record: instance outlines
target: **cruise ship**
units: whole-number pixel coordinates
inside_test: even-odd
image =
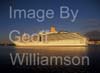
[[[38,33],[33,36],[32,35],[30,39],[29,40],[29,35],[26,33],[25,33],[20,36],[16,36],[15,39],[16,37],[16,41],[14,41],[14,44],[17,46],[86,46],[87,44],[87,38],[84,36],[78,33],[74,32],[71,32],[59,31],[59,33],[53,25],[48,32],[43,31]]]

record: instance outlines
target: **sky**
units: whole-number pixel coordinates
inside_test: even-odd
[[[26,32],[31,34],[34,33],[38,32],[42,30],[49,30],[50,26],[55,26],[58,31],[64,30],[65,31],[74,32],[85,33],[89,31],[96,30],[100,31],[100,0],[0,0],[0,41],[5,40],[9,40],[9,35],[10,31],[14,30],[18,30],[22,33]],[[53,9],[56,13],[54,18],[50,20],[46,19],[42,22],[38,22],[34,19],[10,19],[9,16],[9,6],[11,6],[15,9],[26,9],[24,10],[32,9],[39,10],[37,9],[42,9],[46,10],[49,9]],[[59,12],[59,7],[62,6],[67,6],[71,9],[74,9],[72,10],[78,9],[79,11],[77,18],[74,23],[70,22],[70,19],[61,19],[58,17],[60,13]]]

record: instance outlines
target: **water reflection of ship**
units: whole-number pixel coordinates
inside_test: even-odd
[[[86,46],[87,44],[87,38],[82,35],[78,33],[72,32],[63,32],[65,31],[61,32],[56,31],[56,28],[53,26],[51,27],[49,32],[43,32],[45,31],[41,32],[37,33],[39,34],[35,34],[35,35],[30,37],[27,33],[25,33],[21,36],[16,36],[16,38],[17,40],[13,43],[17,46]]]

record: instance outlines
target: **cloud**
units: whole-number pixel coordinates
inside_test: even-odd
[[[85,24],[92,25],[97,25],[95,26],[100,25],[100,20],[98,19],[89,19],[85,21]]]

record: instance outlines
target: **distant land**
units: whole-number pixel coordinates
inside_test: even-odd
[[[95,44],[100,45],[100,31],[96,30],[92,30],[94,31],[90,31],[85,34],[83,34],[87,37],[90,44]]]
[[[92,30],[94,31],[90,31],[85,34],[85,36],[89,38],[91,40],[96,40],[94,41],[98,40],[96,41],[100,40],[100,31],[96,30]]]

